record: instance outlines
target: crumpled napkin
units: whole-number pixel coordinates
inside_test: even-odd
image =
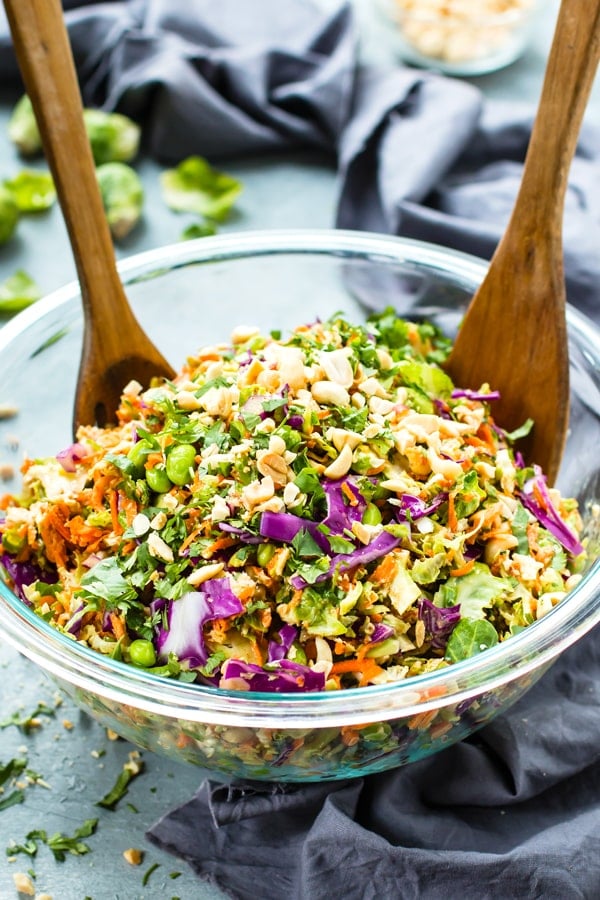
[[[146,150],[163,163],[175,163],[191,153],[206,155],[212,160],[309,148],[329,155],[339,174],[339,195],[334,223],[336,227],[378,231],[424,239],[489,258],[506,223],[518,185],[532,120],[532,110],[515,104],[483,103],[479,92],[468,83],[404,67],[383,71],[359,65],[352,5],[333,0],[325,10],[313,0],[202,0],[114,0],[102,3],[63,0],[85,103],[121,111],[142,122]],[[600,133],[589,126],[583,135],[572,169],[565,214],[565,260],[569,301],[590,315],[600,319]],[[13,81],[19,76],[3,14],[0,9],[0,82]]]
[[[489,258],[512,208],[530,132],[533,111],[515,104],[484,103],[478,91],[466,83],[406,68],[383,71],[360,66],[351,5],[336,2],[326,11],[306,0],[134,0],[99,3],[65,0],[66,15],[85,103],[125,112],[142,123],[147,151],[166,164],[196,152],[214,159],[306,148],[328,154],[340,177],[335,226],[392,233],[428,240]],[[339,783],[304,785],[203,783],[190,801],[167,814],[148,831],[149,839],[187,860],[200,875],[237,898],[265,897],[274,900],[453,898],[595,898],[600,895],[600,649],[594,632],[569,650],[519,703],[473,737],[430,758],[391,772]],[[600,138],[588,124],[573,164],[565,214],[565,264],[570,301],[600,322]],[[19,78],[5,23],[0,10],[0,79],[4,84]]]
[[[229,786],[206,780],[188,802],[166,814],[146,834],[151,841],[185,859],[199,875],[239,900],[251,900],[258,895],[274,900],[388,900],[437,900],[461,897],[488,900],[526,898],[594,900],[600,893],[600,647],[596,630],[569,649],[519,702],[475,735],[427,759],[387,773],[338,782],[303,785],[240,783]]]

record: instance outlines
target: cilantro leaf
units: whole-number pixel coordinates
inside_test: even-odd
[[[120,601],[126,603],[136,598],[136,592],[124,576],[119,565],[118,560],[113,556],[100,561],[88,572],[81,579],[81,584],[85,596],[102,599],[111,607],[115,607]]]
[[[18,728],[26,734],[30,732],[33,728],[37,727],[39,723],[36,718],[40,715],[54,716],[54,710],[41,701],[31,713],[24,713],[17,711],[0,721],[0,729],[8,727],[12,725]]]

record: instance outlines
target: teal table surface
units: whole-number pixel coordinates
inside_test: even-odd
[[[110,740],[104,729],[58,695],[51,681],[0,637],[0,771],[11,759],[27,757],[27,765],[42,781],[24,786],[24,801],[0,812],[0,900],[17,897],[13,874],[33,871],[36,895],[55,900],[141,900],[145,898],[207,900],[224,896],[218,890],[198,880],[184,862],[154,848],[144,837],[145,829],[171,807],[191,797],[204,777],[203,772],[142,751],[143,772],[130,783],[128,793],[112,812],[94,805],[111,789],[134,747],[123,740]],[[309,154],[234,161],[223,168],[243,181],[244,189],[236,216],[221,231],[299,227],[333,227],[337,175],[329,162]],[[49,213],[22,219],[15,239],[0,248],[0,283],[19,268],[25,269],[47,293],[74,279],[75,271],[60,211],[57,205]],[[489,97],[537,102],[558,3],[550,0],[525,57],[504,70],[471,80]],[[145,220],[116,250],[119,258],[178,240],[187,219],[168,210],[161,196],[158,165],[145,158],[137,164],[146,191]],[[98,818],[97,831],[87,839],[89,853],[57,861],[43,843],[34,858],[21,853],[13,859],[5,851],[12,841],[22,845],[28,832],[38,829],[72,835],[86,819]],[[366,0],[356,0],[364,59],[391,64],[396,62],[387,29]],[[0,179],[10,177],[24,167],[8,139],[6,124],[15,98],[0,88]],[[9,720],[31,715],[42,702],[47,710],[36,717],[39,723],[27,731]],[[600,123],[600,92],[596,83],[587,115]],[[0,446],[0,462],[19,465],[18,450]],[[122,853],[132,847],[144,852],[140,866],[129,865]],[[0,801],[16,788],[6,781]]]

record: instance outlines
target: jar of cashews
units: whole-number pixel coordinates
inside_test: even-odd
[[[394,40],[400,55],[406,62],[454,75],[476,75],[502,68],[517,59],[527,47],[539,5],[538,0],[379,0],[379,4],[388,22],[394,26]]]

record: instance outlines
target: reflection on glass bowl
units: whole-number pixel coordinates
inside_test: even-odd
[[[267,780],[296,781],[339,779],[380,771],[417,760],[469,735],[519,698],[545,671],[559,654],[600,621],[600,566],[594,562],[566,600],[533,625],[490,650],[446,668],[396,683],[317,694],[272,695],[221,690],[162,678],[105,657],[51,628],[0,582],[0,627],[7,641],[47,672],[76,703],[99,721],[140,746],[229,775]],[[358,232],[310,231],[250,233],[191,241],[144,253],[125,261],[120,267],[127,293],[144,328],[176,367],[197,347],[227,339],[235,325],[255,324],[265,331],[283,329],[342,310],[352,319],[363,319],[369,311],[393,305],[404,318],[433,320],[452,334],[464,308],[485,271],[485,262],[453,251],[413,241]],[[25,455],[51,455],[70,442],[72,405],[82,336],[81,304],[77,285],[69,285],[16,317],[0,333],[0,377],[4,400],[19,406],[18,419],[0,423],[0,442],[17,432]],[[571,425],[558,486],[566,495],[578,497],[589,526],[592,558],[596,552],[595,517],[590,513],[600,494],[597,448],[600,438],[600,332],[581,315],[569,309],[571,372]]]

